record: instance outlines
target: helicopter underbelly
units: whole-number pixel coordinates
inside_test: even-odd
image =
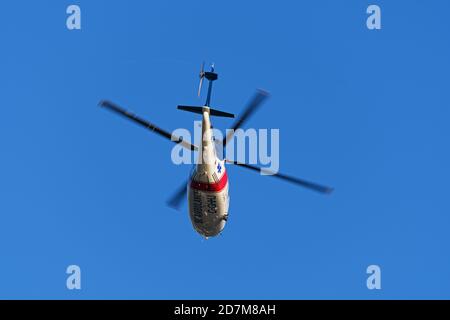
[[[212,237],[221,233],[225,226],[228,215],[229,200],[228,191],[228,182],[221,191],[208,191],[200,190],[189,185],[188,190],[189,213],[191,221],[195,230],[205,237]]]

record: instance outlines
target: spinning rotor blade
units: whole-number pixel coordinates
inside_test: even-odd
[[[176,210],[179,210],[180,207],[183,202],[186,198],[187,188],[187,183],[189,182],[185,182],[171,197],[167,202],[167,205],[172,208]]]
[[[256,94],[244,110],[244,111],[237,119],[231,128],[233,131],[228,134],[223,140],[223,147],[225,147],[227,142],[232,138],[234,134],[234,130],[235,130],[241,127],[258,108],[269,96],[269,93],[263,90],[257,90]]]
[[[237,162],[237,161],[226,160],[226,162],[249,169],[254,171],[261,172],[268,174],[280,179],[306,188],[320,193],[329,194],[333,192],[333,188],[321,185],[301,179],[291,176],[280,173],[273,174],[273,172],[267,169],[252,165]]]
[[[197,147],[183,140],[182,138],[174,136],[170,133],[145,120],[130,112],[109,101],[104,100],[99,103],[99,107],[103,107],[108,109],[135,122],[136,123],[156,133],[159,135],[176,143],[180,143],[184,147],[191,150],[197,150]]]

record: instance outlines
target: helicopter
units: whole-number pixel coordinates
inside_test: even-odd
[[[206,100],[203,106],[178,105],[178,110],[199,114],[203,117],[201,125],[202,137],[200,146],[196,146],[142,118],[112,102],[107,100],[100,101],[99,106],[107,109],[130,120],[147,129],[192,151],[198,151],[198,159],[189,177],[167,202],[170,207],[179,209],[184,199],[188,199],[188,209],[193,228],[201,235],[207,239],[221,234],[228,219],[230,199],[229,194],[229,180],[225,164],[231,164],[283,180],[308,189],[324,194],[332,194],[333,188],[277,172],[272,172],[265,168],[224,158],[220,159],[217,155],[217,143],[215,143],[212,130],[211,117],[235,118],[234,114],[211,108],[211,99],[214,80],[218,80],[218,75],[215,71],[214,63],[209,71],[205,71],[203,62],[199,76],[200,80],[198,92],[200,98],[204,79],[208,80],[208,88]],[[254,96],[234,122],[227,134],[221,142],[223,148],[233,137],[233,132],[242,127],[250,117],[269,97],[269,93],[263,90],[257,90]]]

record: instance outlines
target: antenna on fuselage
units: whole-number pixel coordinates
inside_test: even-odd
[[[203,84],[203,79],[206,78],[209,82],[207,97],[205,104],[205,106],[210,106],[211,100],[212,89],[213,81],[217,80],[218,78],[218,74],[213,71],[215,71],[215,67],[214,62],[211,66],[211,71],[207,72],[204,71],[204,67],[205,63],[203,62],[201,68],[200,74],[199,76],[200,78],[200,82],[198,92],[198,96],[200,97]]]

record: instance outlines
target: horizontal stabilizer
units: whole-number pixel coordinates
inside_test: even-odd
[[[222,117],[233,118],[235,117],[234,114],[229,113],[214,109],[208,107],[194,106],[187,106],[179,105],[178,108],[180,110],[186,111],[199,114],[203,114],[204,107],[205,108],[209,108],[209,114],[212,116]]]

